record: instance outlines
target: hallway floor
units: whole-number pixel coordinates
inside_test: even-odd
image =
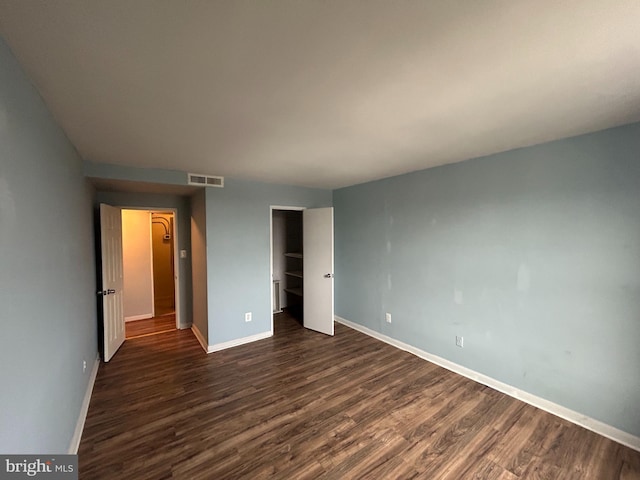
[[[142,336],[146,336],[176,330],[176,321],[175,312],[147,319],[128,322],[125,323],[125,331],[126,339],[132,339]]]

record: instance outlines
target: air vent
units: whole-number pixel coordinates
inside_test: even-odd
[[[188,185],[194,185],[210,187],[217,187],[224,188],[224,177],[188,173]]]

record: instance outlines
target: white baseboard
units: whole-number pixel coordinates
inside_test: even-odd
[[[96,358],[90,374],[86,392],[82,402],[80,411],[75,430],[70,443],[68,454],[77,454],[79,447],[88,411],[93,389],[100,364],[100,357],[99,354]]]
[[[215,352],[249,343],[271,337],[274,333],[271,331],[268,331],[250,336],[213,345],[209,347],[209,353]]]
[[[212,352],[208,349],[210,348],[207,343],[203,335],[195,324],[191,324],[191,330],[203,349],[204,349],[205,353],[210,353]]]
[[[203,349],[207,354],[219,351],[264,339],[273,336],[273,331],[269,331],[246,337],[212,345],[208,345],[202,334],[194,323],[191,328],[196,338]]]
[[[640,452],[640,437],[631,434],[550,401],[527,392],[450,361],[442,358],[363,326],[335,315],[336,321],[367,335],[415,355],[423,359],[517,399],[610,439],[635,450]]]
[[[151,313],[147,314],[136,315],[125,317],[125,322],[129,322],[134,321],[148,319],[153,318],[153,315],[154,314]]]

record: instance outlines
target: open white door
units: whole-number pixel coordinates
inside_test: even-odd
[[[122,228],[121,209],[101,203],[100,210],[102,273],[102,290],[97,293],[102,296],[104,325],[104,361],[108,362],[125,340],[125,327],[123,307],[123,263],[122,240]]]
[[[334,245],[333,208],[320,208],[303,210],[304,297],[304,327],[329,335],[334,335]]]

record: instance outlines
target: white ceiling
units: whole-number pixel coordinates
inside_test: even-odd
[[[82,156],[90,161],[172,169],[280,183],[335,188],[623,124],[640,120],[640,0],[279,0],[175,1],[139,0],[0,0],[0,31]]]

